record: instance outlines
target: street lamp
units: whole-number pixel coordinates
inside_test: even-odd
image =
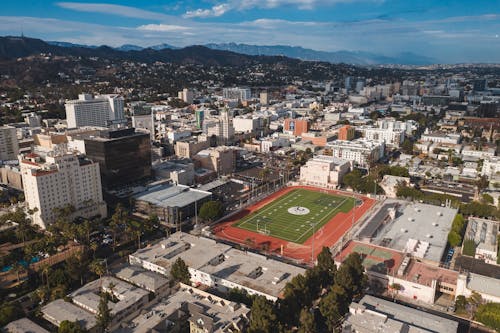
[[[315,223],[311,223],[310,225],[311,225],[313,233],[312,235],[311,252],[311,262],[314,267],[314,245],[315,229]]]

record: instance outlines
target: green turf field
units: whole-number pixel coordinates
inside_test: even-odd
[[[339,212],[348,212],[354,207],[355,199],[351,197],[328,194],[320,191],[314,191],[303,189],[295,189],[247,216],[234,225],[236,227],[265,234],[288,241],[300,244],[304,243],[313,233],[313,228],[311,224],[315,223],[314,230],[316,232],[329,221]],[[296,206],[305,208],[308,210],[300,209],[294,214],[288,212],[288,209]],[[296,215],[297,213],[305,215]]]

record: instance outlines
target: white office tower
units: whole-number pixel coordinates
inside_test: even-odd
[[[189,89],[185,88],[183,90],[178,92],[178,98],[182,100],[186,103],[191,104],[193,103],[194,95],[193,91]]]
[[[230,115],[228,110],[224,110],[220,112],[219,121],[219,138],[222,144],[227,144],[232,142],[234,138],[234,131],[233,120],[231,116]]]
[[[223,98],[228,99],[230,99],[242,101],[246,101],[251,99],[251,90],[248,88],[240,88],[236,87],[234,88],[223,88]]]
[[[101,95],[93,97],[91,94],[80,94],[78,100],[68,100],[65,104],[68,128],[76,128],[84,126],[111,127],[118,127],[126,122],[124,114],[124,99],[119,95],[114,94],[110,95]]]
[[[32,216],[33,222],[44,229],[56,220],[57,214],[54,209],[66,207],[70,205],[75,208],[75,212],[70,218],[80,217],[89,218],[100,215],[102,217],[106,217],[106,203],[103,201],[99,165],[81,156],[69,153],[52,156],[48,155],[44,157],[31,153],[19,157],[25,198],[29,209],[36,210]]]
[[[19,146],[17,137],[16,128],[11,126],[0,126],[0,161],[11,160],[16,160],[19,152]]]

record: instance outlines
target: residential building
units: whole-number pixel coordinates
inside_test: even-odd
[[[355,136],[355,129],[353,126],[347,125],[345,125],[341,127],[338,132],[338,140],[349,141],[353,140]]]
[[[250,295],[261,295],[273,301],[279,298],[287,282],[297,275],[304,273],[304,269],[254,253],[235,249],[228,245],[222,243],[218,243],[214,240],[185,233],[177,232],[169,237],[147,247],[139,250],[129,256],[130,264],[141,266],[146,269],[168,276],[173,263],[179,258],[185,262],[191,275],[191,282],[215,288],[225,292],[235,288],[245,289]]]
[[[420,141],[425,142],[441,143],[448,144],[457,144],[460,142],[461,136],[460,134],[452,133],[433,132],[433,133],[429,132],[427,128],[424,134],[422,134]]]
[[[96,333],[101,332],[97,326],[97,322],[95,314],[89,312],[69,302],[67,302],[62,299],[58,299],[53,301],[42,307],[41,312],[44,319],[45,319],[57,327],[65,320],[78,323],[82,328],[90,333]]]
[[[192,104],[193,102],[194,95],[193,91],[187,88],[182,89],[184,90],[178,92],[178,98],[188,104]]]
[[[491,178],[497,175],[500,175],[500,156],[496,156],[492,157],[488,157],[484,159],[482,168],[481,173],[483,175],[489,177],[487,178]]]
[[[353,141],[348,141],[336,140],[327,144],[327,148],[332,151],[332,156],[337,158],[349,160],[360,167],[366,168],[381,159],[384,156],[385,144],[373,142],[362,139],[358,139]]]
[[[16,160],[19,152],[19,145],[17,135],[17,131],[15,127],[11,126],[0,126],[0,161]]]
[[[360,301],[351,303],[348,313],[342,326],[342,333],[390,333],[425,332],[429,333],[433,332],[446,333],[456,333],[458,329],[458,322],[435,315],[426,312],[369,295],[365,295]]]
[[[243,88],[236,87],[232,88],[223,88],[223,98],[228,99],[243,101],[246,101],[251,99],[251,92],[250,88]]]
[[[108,300],[108,306],[110,313],[112,319],[108,327],[110,331],[115,330],[126,317],[137,315],[149,301],[149,291],[139,288],[119,279],[110,276],[106,276],[88,283],[82,287],[73,292],[68,295],[73,304],[95,316],[99,313],[100,294],[104,292],[109,293],[112,299]]]
[[[304,184],[309,185],[326,188],[336,188],[342,181],[344,175],[349,172],[351,166],[350,161],[336,158],[331,156],[318,155],[308,161],[305,165],[300,168],[300,177],[299,181]]]
[[[75,209],[73,217],[80,217],[90,218],[96,216],[106,217],[107,212],[105,203],[102,196],[100,169],[98,164],[82,156],[70,153],[43,157],[33,153],[20,156],[20,166],[26,202],[29,209],[36,210],[32,216],[33,222],[44,229],[56,220],[57,216],[55,209],[71,206]]]
[[[261,92],[259,98],[260,96],[260,104],[263,106],[267,106],[269,103],[269,96],[267,91],[263,92]]]
[[[145,308],[142,314],[122,324],[122,328],[114,332],[117,333],[136,333],[159,332],[176,332],[184,319],[188,318],[190,329],[189,331],[193,333],[215,333],[244,332],[249,320],[249,315],[250,309],[242,304],[230,301],[202,290],[180,283],[180,287],[167,297],[163,297],[161,301],[153,304]]]
[[[102,95],[93,97],[91,94],[80,94],[78,100],[69,100],[65,103],[67,123],[68,128],[75,128],[87,126],[110,127],[127,123],[124,114],[124,98],[118,95]]]
[[[27,318],[22,318],[11,322],[7,325],[4,328],[6,333],[48,333],[50,332]]]
[[[388,146],[395,147],[399,147],[404,140],[405,136],[405,132],[400,129],[378,128],[368,128],[370,127],[362,129],[364,136],[366,140],[378,143],[383,143]]]
[[[310,127],[310,125],[309,120],[302,118],[298,118],[294,119],[290,118],[286,118],[284,121],[283,126],[283,132],[286,134],[294,135],[295,136],[299,136],[309,131]]]
[[[136,266],[127,265],[127,266],[122,267],[113,272],[116,277],[122,280],[132,284],[153,293],[157,295],[162,295],[166,293],[169,288],[169,280],[165,277],[161,275],[144,269],[140,267]]]

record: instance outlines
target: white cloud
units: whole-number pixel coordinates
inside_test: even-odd
[[[271,9],[286,6],[294,6],[300,9],[307,10],[311,10],[320,5],[332,6],[340,3],[363,2],[382,2],[385,0],[230,0],[225,3],[220,3],[208,9],[199,9],[187,11],[183,17],[190,18],[196,17],[200,18],[215,17],[221,16],[230,11],[239,10],[241,11],[254,8]]]
[[[197,17],[202,18],[213,17],[217,17],[221,16],[231,9],[231,6],[228,4],[218,4],[220,5],[216,5],[209,9],[198,9],[191,11],[187,11],[183,16],[183,17],[188,18],[193,18]]]
[[[139,30],[151,31],[166,32],[174,32],[190,30],[191,28],[189,27],[176,25],[162,24],[149,24],[145,25],[142,25],[136,28]]]
[[[58,2],[57,5],[63,8],[83,12],[101,13],[103,14],[120,16],[132,18],[146,19],[157,20],[163,20],[173,17],[168,15],[140,9],[133,7],[119,5],[100,3],[87,3],[65,2]]]

